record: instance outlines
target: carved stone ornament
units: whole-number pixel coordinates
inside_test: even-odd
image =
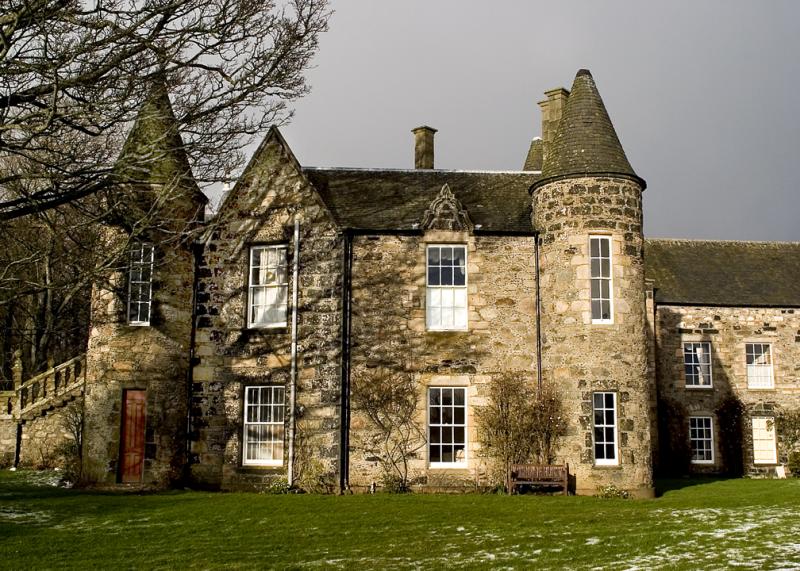
[[[471,220],[468,213],[463,207],[459,200],[457,200],[447,184],[444,184],[438,195],[431,203],[429,207],[424,214],[421,225],[421,230],[430,230],[472,231],[474,225]]]

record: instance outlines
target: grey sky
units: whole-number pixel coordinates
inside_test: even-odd
[[[282,131],[303,165],[410,168],[413,162],[411,129],[424,123],[436,127],[436,168],[495,170],[520,169],[531,138],[540,134],[539,100],[546,89],[570,85],[578,68],[590,68],[630,161],[649,186],[645,194],[645,232],[647,236],[727,239],[800,240],[797,162],[800,143],[800,2],[624,2],[620,1],[548,2],[406,0],[402,1],[344,0],[332,4],[336,11],[309,76],[313,93],[296,104],[296,118]]]

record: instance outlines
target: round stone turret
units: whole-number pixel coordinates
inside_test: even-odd
[[[541,178],[532,188],[534,228],[539,234],[543,382],[550,383],[563,395],[571,425],[560,455],[576,476],[576,492],[594,494],[599,487],[611,484],[640,496],[653,495],[652,455],[654,384],[650,378],[646,329],[641,196],[646,184],[630,166],[589,71],[581,69],[576,77],[555,136],[546,152]]]

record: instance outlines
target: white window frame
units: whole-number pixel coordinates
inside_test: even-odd
[[[153,243],[141,242],[131,242],[129,253],[128,284],[127,325],[138,326],[150,326],[152,311],[152,289],[155,249]],[[149,276],[147,279],[143,279],[141,274],[146,271]],[[134,289],[138,290],[139,296],[134,296]],[[149,252],[149,261],[147,261],[146,252]],[[143,311],[143,306],[147,307],[145,315]],[[142,294],[145,289],[147,294]]]
[[[427,447],[427,460],[430,468],[465,468],[468,464],[468,448],[469,444],[468,425],[468,400],[467,387],[459,386],[429,386],[427,392]],[[453,462],[431,461],[431,446],[442,446],[441,432],[438,442],[432,442],[432,429],[453,429],[453,437],[450,443],[453,447]],[[441,395],[443,391],[451,391],[452,398],[451,405],[443,405],[443,399]],[[444,423],[443,409],[450,406],[452,422]],[[435,391],[440,391],[440,400],[438,405],[431,405],[431,394]],[[457,390],[463,392],[463,405],[455,405],[455,394]],[[463,423],[456,423],[456,407],[463,408]],[[456,453],[455,446],[463,444],[463,458],[455,461]],[[458,427],[463,431],[463,442],[455,442],[455,431]],[[432,422],[432,408],[439,408],[439,422]]]
[[[468,246],[464,243],[451,243],[449,244],[428,244],[425,251],[426,285],[426,330],[431,331],[467,331],[469,324],[468,312],[469,314],[468,287],[469,280],[468,271]],[[440,249],[443,248],[464,248],[464,285],[444,284],[430,284],[430,253],[432,249]],[[453,305],[449,307],[453,313],[453,324],[449,326],[442,325],[441,310],[448,307],[440,302],[437,306],[434,301],[438,291],[439,300],[445,291],[452,291],[453,299]],[[463,307],[464,319],[463,325],[456,325],[455,312]],[[433,315],[437,308],[440,313],[439,324],[434,323]],[[463,299],[463,305],[456,305],[455,297],[460,295]],[[452,268],[460,267],[453,264]],[[448,267],[446,266],[432,266],[436,267]]]
[[[711,343],[706,341],[683,341],[683,354],[685,387],[691,389],[708,389],[713,388],[713,365],[711,357]],[[704,378],[703,368],[707,366],[707,375],[708,383],[699,382]],[[695,362],[687,362],[688,355],[694,358]],[[701,370],[689,373],[689,367]],[[707,363],[701,362],[701,356],[706,356]],[[701,350],[700,354],[697,351],[698,345]]]
[[[745,349],[746,356],[745,360],[747,379],[747,389],[768,390],[774,388],[774,366],[772,344],[765,342],[746,342]],[[755,350],[756,346],[767,349],[766,353],[761,353],[761,356],[767,355],[769,363],[750,363],[751,359],[756,360],[757,356]],[[767,379],[766,384],[760,384],[763,379]]]
[[[709,416],[689,416],[689,434],[691,458],[691,464],[705,465],[714,464],[715,460],[715,450],[714,427],[713,417]],[[710,451],[710,458],[695,459],[695,442],[702,443],[707,443],[708,447],[702,446],[703,451]],[[702,435],[698,431],[703,431]],[[698,425],[703,423],[703,426]]]
[[[288,327],[288,288],[289,284],[288,267],[288,244],[263,244],[251,246],[249,251],[247,321],[248,328],[255,329]],[[275,272],[275,281],[267,281],[266,275],[262,279],[267,283],[254,284],[254,270],[263,267],[254,265],[255,255],[262,251],[271,251],[283,254],[283,272],[284,279],[280,280],[280,272]],[[283,302],[279,302],[269,305],[264,305],[265,313],[271,309],[283,309],[284,319],[276,321],[255,321],[254,312],[256,292],[260,290],[266,293],[270,290],[278,290],[277,295],[283,295]],[[272,269],[279,269],[279,265],[273,266],[264,266],[261,272],[265,273]]]
[[[763,465],[773,465],[778,463],[777,452],[777,442],[774,417],[757,416],[751,418],[751,430],[753,442],[753,452],[754,464]],[[763,442],[771,442],[771,446],[769,449],[772,453],[771,457],[764,459],[758,459],[757,454],[756,441]],[[762,430],[767,434],[772,438],[756,438],[756,430]],[[771,421],[772,425],[771,430],[768,428]],[[764,447],[764,452],[768,449]]]
[[[612,236],[608,235],[589,235],[589,266],[590,306],[591,320],[592,324],[614,324],[614,308],[613,253],[612,249],[613,245]],[[599,256],[592,256],[592,244],[594,240],[607,244],[608,252],[608,257],[602,255],[602,245],[598,247]],[[609,307],[609,318],[602,318],[602,303],[607,300]],[[595,301],[601,301],[600,311],[601,317],[595,317],[593,307]],[[602,262],[607,259],[608,263],[608,276],[602,276]],[[592,287],[596,280],[599,284],[600,292],[598,298],[593,294]],[[608,286],[608,298],[602,297],[602,286],[603,282],[607,282]],[[599,260],[600,271],[597,276],[593,270],[593,260]]]
[[[592,449],[595,466],[615,466],[619,465],[619,443],[618,424],[617,393],[612,391],[598,391],[592,393]],[[613,429],[613,458],[598,458],[597,447],[599,445],[603,446],[604,454],[606,454],[606,448],[609,443],[606,437],[608,427]],[[613,415],[613,421],[610,425],[607,421],[607,413],[610,411]],[[603,438],[600,442],[597,437],[597,430],[603,430]],[[601,396],[602,401],[601,406],[597,406],[596,396]],[[609,408],[606,397],[608,395],[612,396],[612,402]],[[597,413],[601,413],[602,417],[602,422],[598,422]]]
[[[243,415],[242,419],[243,425],[242,448],[242,464],[246,466],[282,466],[285,446],[285,418],[286,414],[285,393],[285,387],[281,385],[251,385],[245,386]],[[273,427],[280,436],[267,440],[256,440],[253,444],[270,444],[273,458],[248,458],[250,440],[248,432],[250,427]],[[264,411],[264,407],[269,407],[270,419],[261,421],[261,416]],[[251,403],[251,391],[258,391],[259,395],[258,403]],[[280,453],[276,459],[275,446],[280,444]],[[251,410],[255,412],[256,420],[249,420]],[[269,402],[264,402],[262,395],[269,395]],[[281,420],[275,420],[275,415],[279,412]]]

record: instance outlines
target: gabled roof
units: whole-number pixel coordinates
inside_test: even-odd
[[[542,169],[542,176],[537,186],[551,180],[575,176],[619,176],[636,180],[644,187],[646,183],[636,175],[628,161],[591,74],[588,70],[583,69],[578,71],[568,98],[554,139],[545,157]]]
[[[647,278],[655,280],[656,302],[661,304],[694,305],[796,307],[800,306],[800,242],[755,242],[651,239],[645,241],[645,269]]]
[[[532,233],[528,188],[538,179],[538,172],[466,171],[424,169],[405,170],[383,169],[316,168],[304,167],[303,171],[322,197],[339,225],[345,228],[382,231],[395,230],[417,230],[427,209],[446,183],[463,206],[476,226],[476,231]]]

